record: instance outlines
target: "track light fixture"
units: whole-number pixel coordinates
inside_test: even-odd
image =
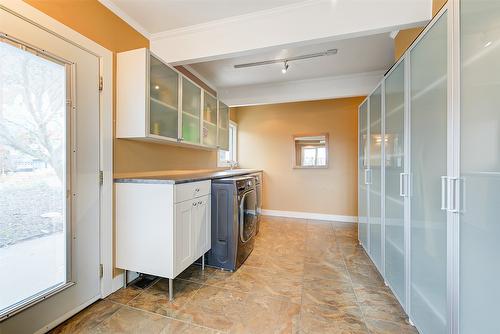
[[[286,74],[289,67],[288,62],[289,61],[284,61],[284,65],[282,71],[283,74]]]
[[[287,58],[269,60],[250,63],[247,63],[234,65],[234,68],[242,68],[258,66],[273,64],[279,63],[283,63],[282,73],[284,74],[288,71],[290,61],[294,61],[307,59],[319,57],[326,56],[334,55],[338,53],[338,49],[330,49],[326,51],[308,54]]]

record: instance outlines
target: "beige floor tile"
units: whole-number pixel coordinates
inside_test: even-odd
[[[310,334],[314,333],[337,334],[368,334],[368,330],[364,322],[361,312],[357,306],[347,306],[338,308],[334,307],[326,307],[312,304],[310,305],[302,305],[301,310],[301,317],[300,330],[304,333]]]
[[[350,283],[344,282],[319,279],[315,279],[311,280],[305,280],[303,284],[302,304],[317,304],[339,308],[343,306],[352,306],[354,307],[358,305],[356,296]]]
[[[202,326],[222,331],[228,331],[238,323],[243,322],[243,307],[248,295],[237,291],[219,288],[204,285],[177,315],[177,318],[183,320]]]
[[[202,273],[200,266],[194,265],[185,270],[175,282],[175,298],[173,302],[168,301],[168,280],[161,280],[145,291],[131,287],[117,291],[106,300],[96,303],[55,329],[54,333],[212,333],[219,331],[226,333],[289,333],[380,334],[413,334],[417,331],[406,323],[406,315],[389,289],[384,286],[382,278],[364,250],[357,242],[357,224],[316,222],[286,218],[264,217],[254,250],[243,266],[233,273],[208,268]]]
[[[250,334],[257,333],[271,333],[275,334],[282,333],[295,333],[298,331],[300,319],[300,305],[287,302],[282,300],[267,296],[250,295],[248,299],[244,302],[242,322],[237,323],[230,329],[229,333],[246,333]]]
[[[379,320],[367,319],[366,322],[371,334],[418,334],[416,328],[408,324],[402,323],[396,323],[387,321]]]
[[[350,282],[349,275],[345,267],[328,265],[315,264],[309,263],[304,264],[304,279],[327,279],[335,281]]]
[[[192,282],[184,280],[174,280],[174,300],[170,302],[168,292],[168,280],[162,279],[154,285],[146,290],[128,303],[129,306],[140,309],[160,314],[165,316],[176,317],[180,309],[187,304],[187,303],[202,286],[202,285]]]
[[[71,334],[87,333],[91,332],[101,323],[110,317],[122,307],[121,305],[106,300],[102,300],[93,304],[77,314],[60,325],[50,332],[52,334],[66,333]]]
[[[139,288],[133,286],[129,286],[126,288],[122,288],[118,290],[106,298],[108,300],[118,303],[122,304],[126,304],[143,292],[143,290]]]
[[[205,267],[205,270],[202,270],[202,266],[194,264],[190,266],[180,274],[177,278],[187,280],[201,284],[207,281],[210,276],[217,270],[209,267]]]

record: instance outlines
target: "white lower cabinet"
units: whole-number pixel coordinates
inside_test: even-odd
[[[116,183],[116,267],[123,269],[173,279],[194,262],[205,254],[211,247],[210,195],[211,181],[204,181],[179,184],[170,184],[159,181],[129,180]]]

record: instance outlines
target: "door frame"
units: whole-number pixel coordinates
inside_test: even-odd
[[[100,127],[99,131],[100,137],[99,144],[100,148],[99,157],[100,170],[103,174],[103,180],[100,190],[100,221],[99,226],[100,262],[103,266],[103,274],[100,281],[100,297],[103,298],[110,294],[122,285],[123,279],[119,276],[113,279],[113,99],[113,52],[109,50],[22,1],[16,0],[3,0],[0,5],[0,10],[4,10],[66,41],[98,57],[99,61],[100,74],[103,84],[99,99],[100,108],[99,117]],[[53,327],[75,314],[88,305],[82,305],[76,309],[68,312],[60,318],[53,321],[47,327]]]

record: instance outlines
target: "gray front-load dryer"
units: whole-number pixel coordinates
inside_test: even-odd
[[[253,249],[256,230],[257,206],[257,198],[255,186],[255,177],[243,176],[214,180],[212,182],[212,187],[211,198],[212,206],[211,210],[212,236],[212,247],[208,254],[208,265],[219,268],[232,271],[236,270],[246,259],[250,254]]]

